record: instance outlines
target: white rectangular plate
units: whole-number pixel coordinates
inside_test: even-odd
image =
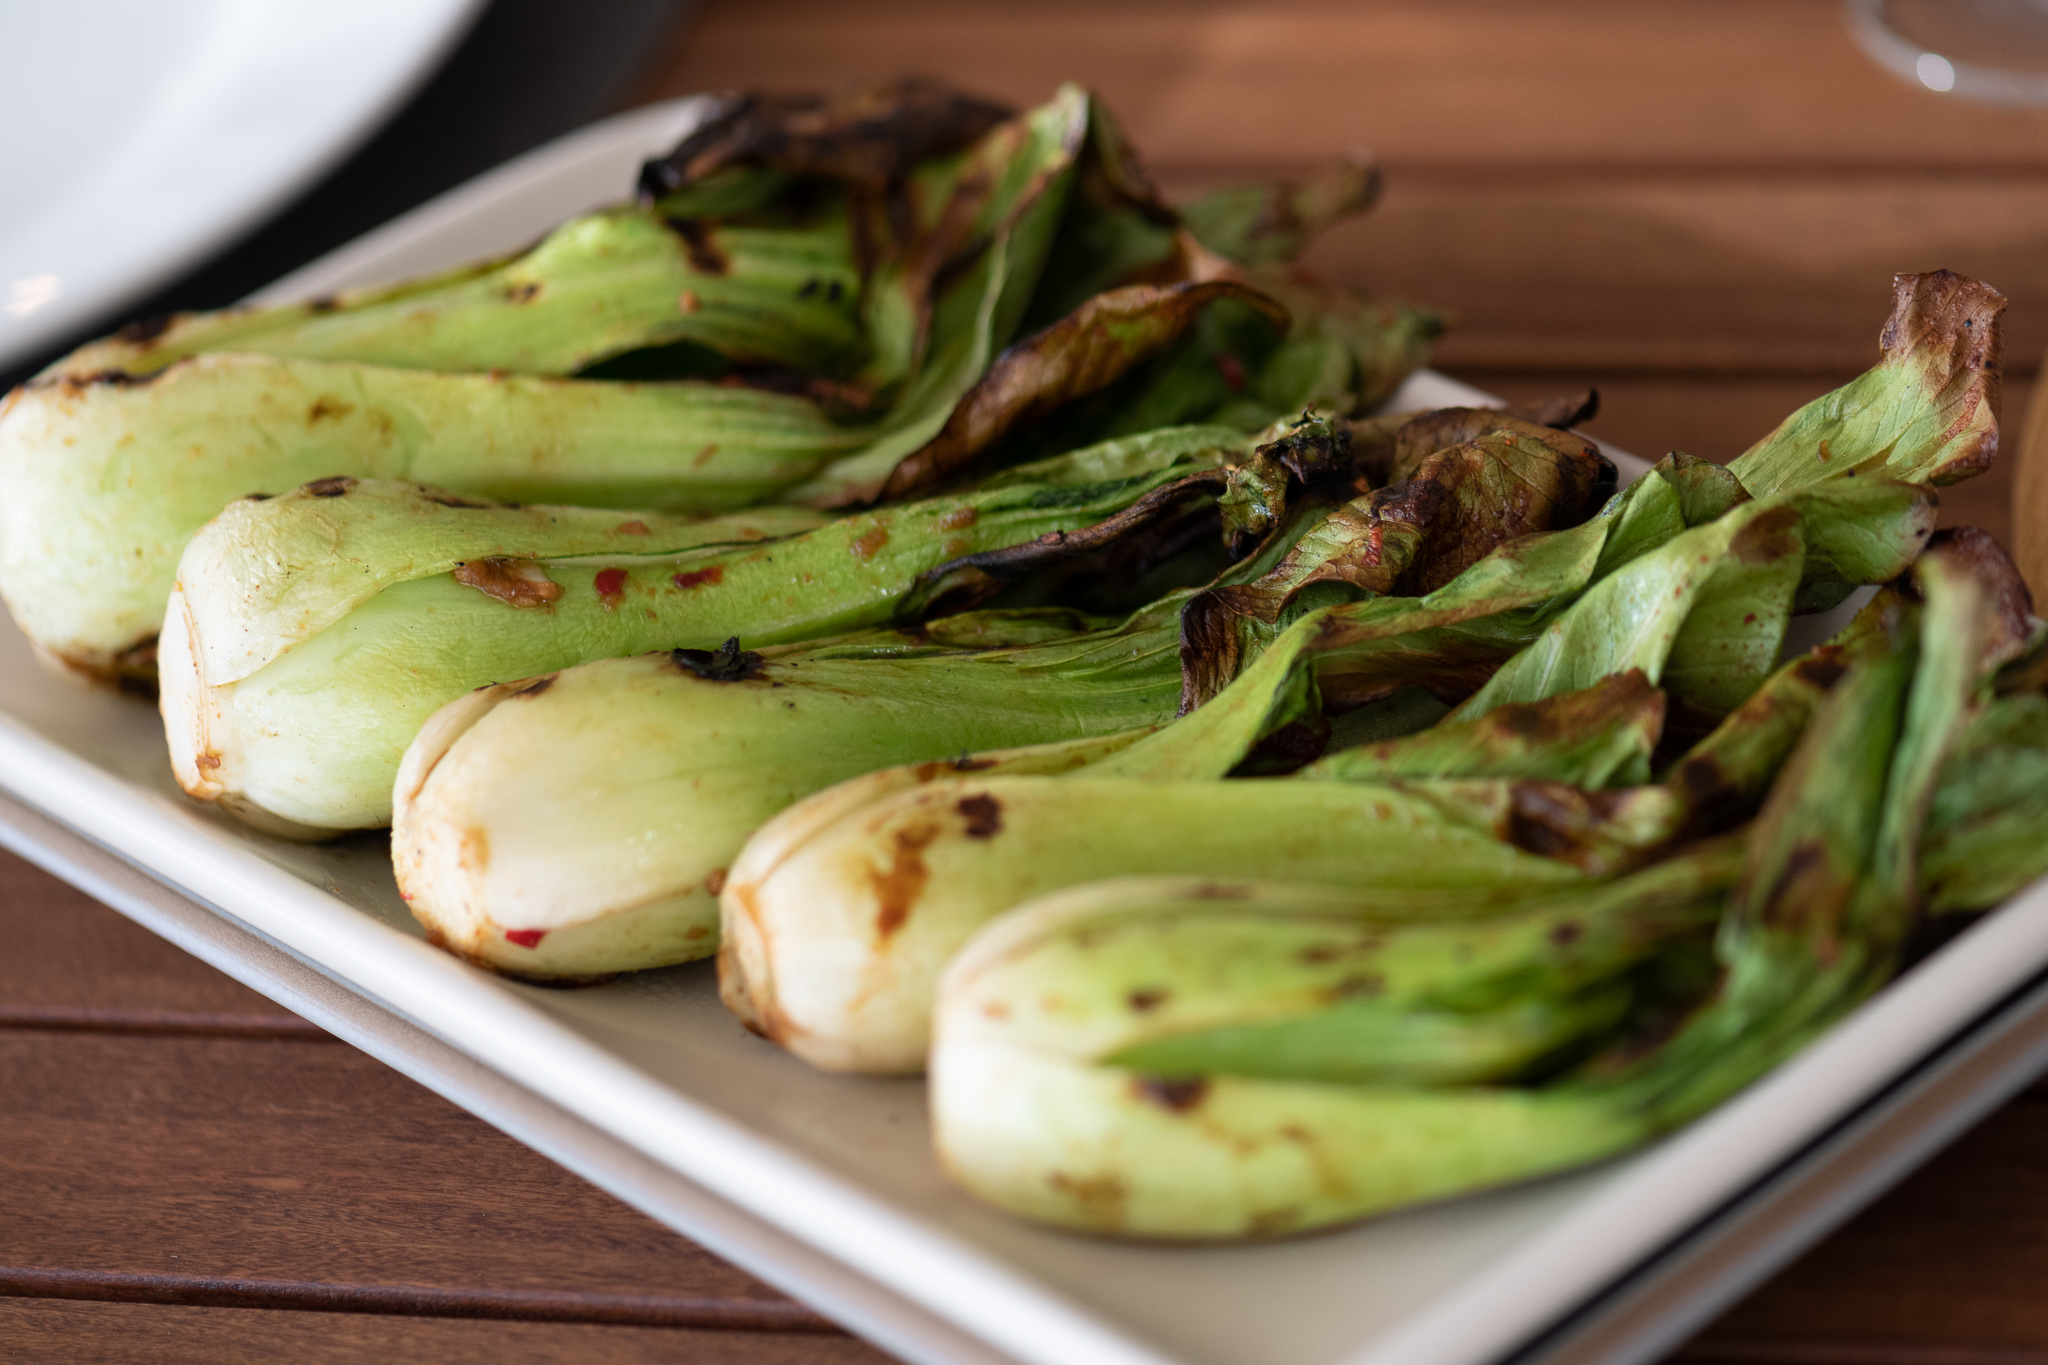
[[[1471,1365],[1534,1353],[1586,1360],[1639,1358],[1851,1209],[2032,1072],[2048,1014],[2026,991],[2048,968],[2048,887],[2036,887],[1945,948],[1762,1083],[1653,1149],[1586,1171],[1282,1243],[1207,1249],[1120,1244],[1044,1231],[981,1207],[944,1183],[928,1151],[922,1085],[820,1074],[744,1031],[719,1006],[709,963],[658,971],[575,992],[532,988],[481,973],[427,946],[395,893],[381,836],[307,848],[255,836],[176,793],[153,710],[44,673],[10,623],[0,627],[0,787],[36,811],[0,806],[0,840],[39,860],[780,1285],[809,1296],[882,1345],[921,1362],[1028,1362],[1032,1365],[1337,1365]],[[376,282],[520,246],[565,216],[622,196],[641,157],[667,148],[696,115],[689,101],[625,114],[498,169],[278,284],[274,298]],[[1395,401],[1405,407],[1476,401],[1476,391],[1424,372]],[[158,892],[69,830],[182,894]]]

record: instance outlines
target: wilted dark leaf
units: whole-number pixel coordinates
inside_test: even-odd
[[[733,93],[720,96],[714,113],[665,157],[644,163],[639,180],[642,198],[653,202],[729,166],[757,166],[807,178],[828,178],[876,187],[899,179],[919,161],[963,148],[1011,115],[1011,110],[920,77],[906,77],[835,95],[781,95]]]
[[[2007,300],[1990,286],[1946,270],[1895,277],[1895,307],[1879,338],[1883,356],[1877,365],[1843,387],[1804,406],[1729,466],[1753,495],[1761,497],[1849,471],[1938,486],[1956,482],[1987,470],[1997,455],[2001,378],[1998,321]]]
[[[1379,168],[1367,154],[1354,152],[1299,183],[1285,182],[1227,188],[1197,197],[1181,206],[1182,219],[1204,246],[1244,265],[1283,264],[1296,260],[1309,244],[1333,223],[1367,210],[1377,201],[1383,183]]]
[[[1165,286],[1135,285],[1095,296],[1065,319],[1007,348],[956,406],[936,437],[898,462],[881,492],[887,498],[911,497],[943,483],[965,469],[974,458],[1021,424],[1104,387],[1181,336],[1205,305],[1222,298],[1236,299],[1262,310],[1283,328],[1288,318],[1283,308],[1241,283],[1218,280]]]
[[[1590,443],[1564,434],[1492,415],[1492,428],[1479,438],[1435,453],[1410,478],[1343,505],[1303,537],[1273,570],[1251,583],[1213,589],[1193,599],[1183,613],[1183,666],[1193,705],[1235,677],[1248,644],[1239,624],[1248,619],[1272,626],[1304,589],[1315,583],[1341,583],[1367,595],[1423,595],[1441,588],[1505,542],[1533,533],[1577,525],[1605,501],[1615,485],[1615,468]]]

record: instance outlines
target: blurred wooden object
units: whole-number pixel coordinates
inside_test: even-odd
[[[2004,430],[2017,432],[2003,458],[2013,469],[2013,517],[2009,545],[2032,594],[2037,614],[2048,611],[2048,387],[2037,387],[2020,423],[2005,421]]]
[[[921,69],[1021,103],[1071,77],[1101,89],[1170,189],[1292,172],[1355,144],[1376,147],[1390,173],[1383,206],[1316,247],[1314,269],[1444,307],[1459,319],[1440,356],[1448,371],[1514,399],[1598,384],[1605,399],[1596,433],[1646,456],[1677,448],[1725,459],[1873,359],[1893,272],[1945,266],[1989,279],[2006,293],[2008,461],[1992,475],[1943,492],[1945,519],[1982,524],[2018,548],[2047,606],[2048,418],[2030,400],[2036,360],[2048,349],[2048,115],[1956,103],[1898,83],[1865,61],[1842,30],[1840,1],[1351,0],[864,0],[708,0],[645,98],[732,87],[815,88]],[[884,1357],[440,1100],[0,854],[0,1358],[9,1361],[335,1362],[393,1358],[461,1362],[699,1361],[730,1365],[851,1365]],[[2048,1095],[2036,1092],[2007,1107],[1678,1352],[1699,1365],[2048,1365]]]

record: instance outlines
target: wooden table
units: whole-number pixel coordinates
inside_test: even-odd
[[[1070,77],[1102,90],[1172,190],[1297,169],[1356,143],[1377,148],[1391,177],[1382,209],[1316,248],[1315,268],[1454,312],[1441,367],[1511,398],[1598,384],[1607,403],[1593,431],[1637,452],[1732,456],[1789,409],[1868,364],[1894,271],[1944,265],[1989,279],[2009,294],[2007,424],[2013,430],[2048,336],[2048,116],[1958,105],[1896,83],[1859,56],[1826,0],[1317,3],[887,0],[842,7],[809,0],[713,1],[682,37],[646,98],[722,86],[806,87],[921,68],[1022,103]],[[811,1364],[881,1360],[876,1352],[445,1103],[26,866],[0,859],[0,1357],[13,1361],[654,1361]],[[2025,1365],[2048,1361],[2048,1093],[2013,1103],[1682,1349],[1680,1359],[1820,1365]],[[2005,470],[1946,496],[1945,514],[2009,536],[2011,480]]]

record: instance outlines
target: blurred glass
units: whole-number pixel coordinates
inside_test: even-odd
[[[1995,103],[2048,105],[2048,0],[1846,0],[1850,31],[1870,56],[1903,79],[1932,91]]]

